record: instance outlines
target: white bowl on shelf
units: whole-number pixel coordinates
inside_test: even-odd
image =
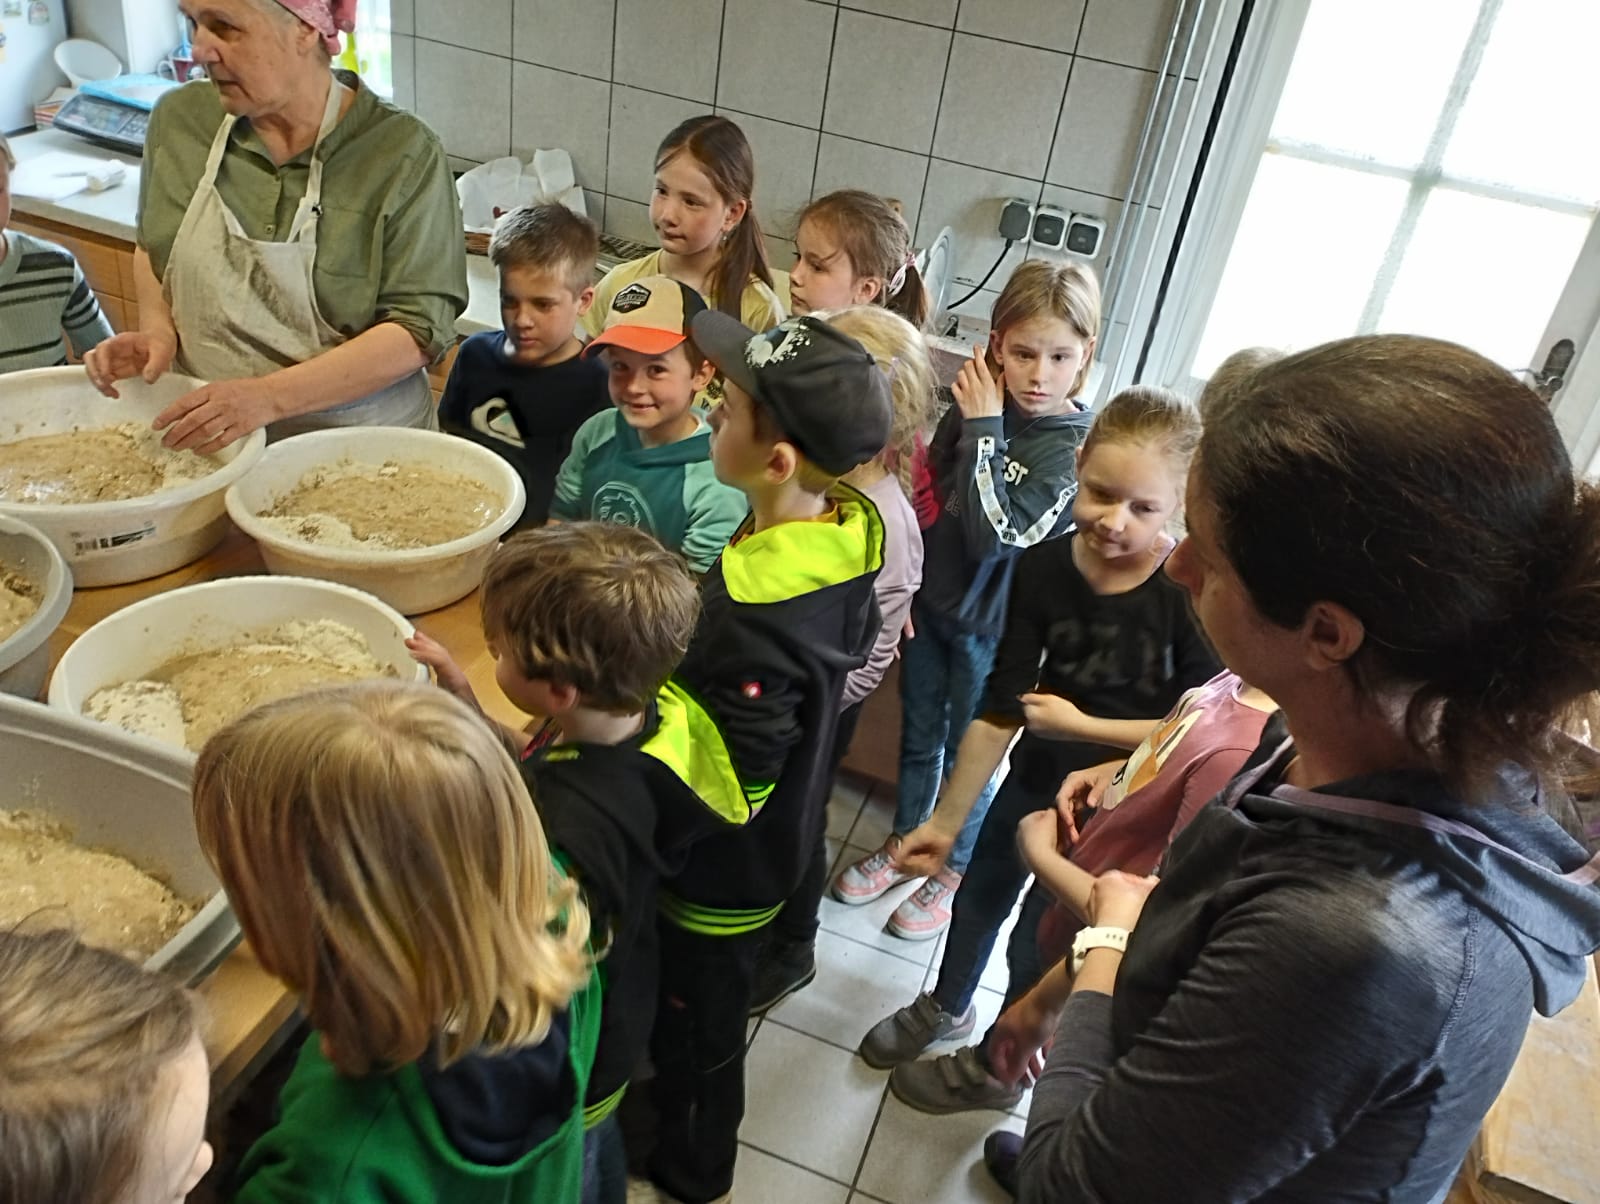
[[[0,513],[27,522],[46,535],[66,559],[80,588],[120,584],[158,576],[192,562],[219,544],[228,529],[223,493],[261,458],[266,435],[259,430],[216,453],[222,468],[206,476],[148,496],[116,501],[63,504],[0,502]],[[111,426],[130,421],[147,424],[176,399],[205,382],[169,372],[152,386],[137,378],[119,383],[120,400],[103,397],[91,384],[83,368],[72,366],[25,371],[0,376],[0,442]]]
[[[86,700],[102,688],[141,679],[175,657],[239,642],[294,620],[335,620],[363,634],[377,662],[393,668],[398,681],[429,681],[428,670],[409,655],[404,642],[416,630],[405,617],[372,595],[326,581],[257,575],[228,578],[179,588],[153,596],[119,610],[84,631],[64,652],[51,677],[47,702],[54,708],[81,716]]]
[[[0,565],[19,574],[41,592],[39,608],[9,637],[0,641],[0,692],[36,700],[44,687],[49,665],[49,641],[70,606],[74,581],[63,557],[47,537],[30,525],[0,513]]]
[[[55,63],[68,78],[71,87],[78,88],[85,83],[109,80],[121,75],[123,71],[122,63],[108,47],[89,39],[70,38],[59,42],[52,53]]]
[[[476,589],[499,538],[518,520],[525,502],[525,490],[516,469],[492,451],[445,433],[406,428],[373,427],[323,430],[295,436],[270,445],[253,471],[226,490],[225,505],[236,526],[258,543],[268,571],[336,581],[374,594],[405,614],[418,614],[451,604]],[[330,547],[293,539],[262,521],[259,516],[296,487],[309,472],[347,464],[380,466],[385,462],[418,463],[480,480],[499,496],[502,509],[487,525],[461,538],[429,547],[393,550]]]

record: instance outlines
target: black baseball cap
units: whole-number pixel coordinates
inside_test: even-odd
[[[722,311],[708,309],[693,315],[689,326],[696,345],[724,375],[766,409],[786,439],[822,471],[840,476],[880,454],[890,439],[892,404],[888,375],[861,343],[811,315],[790,318],[768,331],[758,333]]]

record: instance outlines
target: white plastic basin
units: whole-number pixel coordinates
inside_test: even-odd
[[[49,640],[67,612],[73,592],[73,577],[58,549],[40,532],[24,522],[0,514],[0,564],[14,570],[38,588],[42,596],[38,610],[8,638],[0,642],[0,691],[34,700],[42,691],[49,666]]]
[[[71,504],[0,503],[0,513],[29,523],[45,534],[66,559],[80,588],[126,583],[156,576],[189,564],[216,546],[228,529],[222,493],[258,461],[265,445],[265,432],[258,431],[217,453],[224,467],[209,476],[145,497],[118,501]],[[0,376],[0,442],[77,430],[102,428],[130,421],[148,423],[174,400],[205,382],[169,373],[151,386],[138,379],[119,382],[120,400],[107,399],[94,389],[83,368],[70,366],[26,371]]]
[[[188,754],[28,701],[0,695],[0,758],[10,790],[0,791],[0,808],[43,812],[67,826],[78,843],[119,854],[162,881],[183,897],[206,901],[199,912],[145,964],[192,984],[209,972],[237,942],[240,928],[200,847],[194,829],[191,795],[193,760]],[[29,922],[47,928],[48,915]]]
[[[371,592],[405,614],[418,614],[454,603],[477,587],[499,538],[513,525],[524,507],[525,491],[517,472],[496,453],[445,433],[405,428],[376,427],[321,430],[292,437],[270,445],[254,469],[226,491],[226,508],[236,525],[257,542],[269,572],[301,575],[338,582]],[[460,539],[429,547],[388,551],[320,546],[291,539],[262,522],[258,516],[300,483],[307,473],[343,464],[382,466],[383,462],[420,463],[480,480],[502,498],[501,512],[484,527]]]
[[[136,602],[93,625],[71,644],[58,663],[49,683],[49,705],[81,716],[86,700],[101,688],[142,678],[176,656],[217,648],[258,634],[292,620],[330,619],[347,625],[364,635],[377,661],[393,668],[400,680],[428,681],[428,670],[410,657],[404,642],[415,630],[403,616],[376,598],[349,587],[322,581],[259,575],[224,579],[180,588]],[[161,747],[156,741],[133,737]]]

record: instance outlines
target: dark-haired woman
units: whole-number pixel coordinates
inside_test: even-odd
[[[1175,841],[1159,883],[1114,874],[1100,880],[1048,1067],[1037,1087],[1017,1176],[1022,1201],[1428,1201],[1441,1200],[1517,1054],[1532,1010],[1551,1015],[1575,998],[1600,937],[1600,866],[1550,816],[1563,782],[1553,734],[1600,688],[1600,489],[1577,481],[1545,404],[1503,370],[1462,347],[1414,337],[1368,336],[1321,346],[1246,375],[1209,420],[1189,483],[1189,537],[1168,562],[1226,664],[1279,700],[1291,737],[1240,778]],[[1032,1012],[1036,1030],[1051,1020],[1046,1003]]]

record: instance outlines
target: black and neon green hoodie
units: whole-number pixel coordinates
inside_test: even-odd
[[[881,623],[872,587],[883,563],[884,529],[875,504],[857,490],[840,484],[829,494],[835,506],[824,519],[784,523],[756,533],[748,517],[703,581],[700,622],[675,679],[702,703],[716,723],[723,741],[710,743],[702,755],[725,757],[743,788],[751,813],[748,824],[707,837],[690,850],[686,867],[668,882],[661,896],[664,915],[679,927],[715,935],[750,931],[770,921],[797,884],[828,792],[829,757],[846,674],[866,661]]]
[[[621,744],[555,743],[553,727],[535,736],[521,764],[550,843],[580,885],[590,915],[604,993],[599,1042],[586,1099],[586,1125],[591,1128],[615,1109],[647,1048],[656,1002],[658,973],[657,896],[660,879],[682,869],[691,845],[709,834],[747,821],[751,809],[725,756],[705,755],[723,744],[707,713],[680,687],[670,682],[647,710],[641,732]]]

